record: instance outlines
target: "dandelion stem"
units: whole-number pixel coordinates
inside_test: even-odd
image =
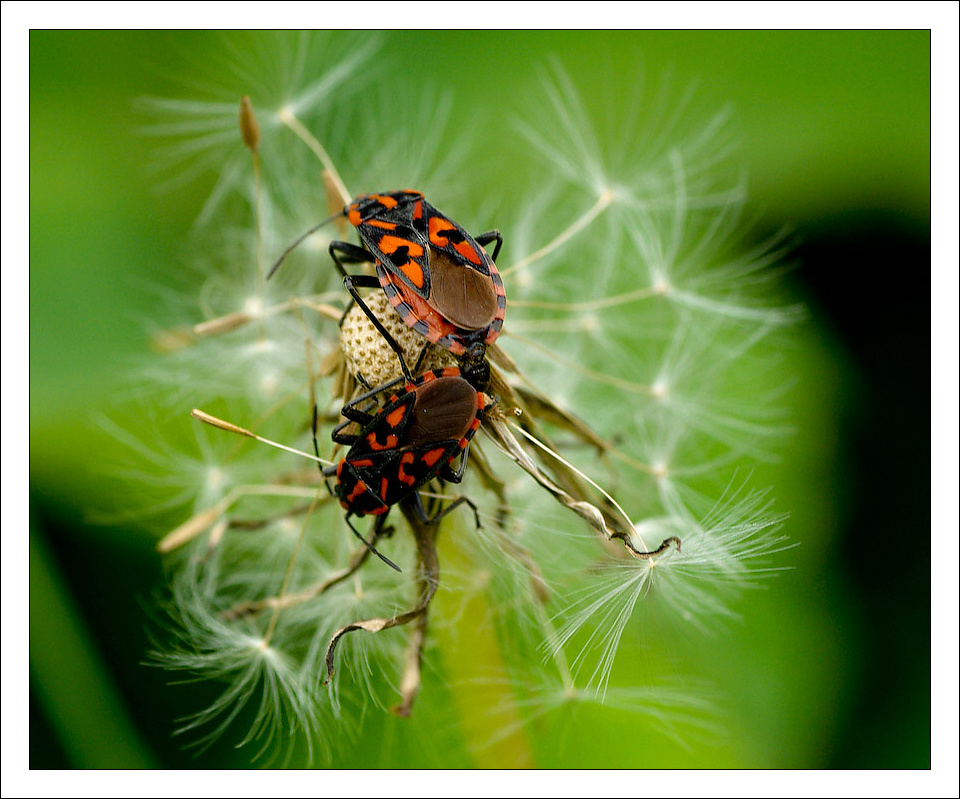
[[[614,447],[611,447],[605,451],[615,458],[637,470],[645,474],[657,476],[662,470],[651,465],[635,459],[627,455]]]
[[[502,276],[507,276],[539,260],[560,247],[586,227],[610,205],[616,196],[611,189],[605,189],[599,196],[594,205],[551,241],[538,250],[505,269],[500,271]]]
[[[663,294],[662,289],[657,287],[640,289],[621,294],[578,303],[566,303],[530,300],[510,300],[511,307],[522,307],[547,310],[558,310],[572,312],[597,310],[631,303],[635,301],[648,299]]]
[[[411,633],[405,658],[404,669],[400,683],[401,702],[390,709],[398,717],[409,717],[414,702],[421,686],[421,667],[422,655],[425,643],[428,617],[425,611],[414,620],[414,627]]]
[[[329,172],[330,178],[342,200],[344,205],[349,204],[352,198],[341,178],[329,155],[321,144],[303,125],[289,108],[282,108],[278,115],[281,122],[289,127],[319,158],[325,169]]]
[[[255,179],[255,194],[256,198],[255,215],[256,247],[256,271],[257,277],[256,292],[262,306],[265,293],[263,238],[262,181],[261,159],[257,150],[253,150],[252,154]],[[261,342],[265,339],[265,329],[262,314],[259,319],[259,333]]]
[[[572,360],[566,358],[545,347],[534,340],[509,332],[511,337],[523,342],[527,346],[540,351],[552,359],[588,377],[597,382],[642,395],[654,397],[657,393],[652,387],[632,381],[621,379],[604,373],[589,369]]]
[[[629,516],[615,500],[600,486],[588,476],[571,464],[556,452],[545,445],[518,425],[508,421],[509,426],[518,432],[525,438],[537,447],[551,456],[568,468],[572,470],[602,494],[621,515],[623,520],[626,522],[627,528],[632,530],[634,527],[633,523]]]
[[[259,154],[260,130],[249,96],[244,95],[241,99],[239,120],[242,140],[251,153],[255,182],[255,215],[256,255],[256,294],[262,307],[265,284],[263,266],[263,226],[262,203],[262,175],[261,162]],[[266,337],[262,319],[259,325],[259,331],[261,342]]]
[[[395,627],[405,625],[425,615],[436,592],[439,581],[439,561],[436,550],[435,539],[437,525],[424,523],[405,503],[401,508],[413,532],[417,544],[419,585],[420,589],[417,605],[412,609],[389,618],[385,617],[359,620],[339,629],[329,642],[325,660],[327,671],[323,684],[327,684],[333,676],[335,651],[340,639],[348,633],[359,629],[374,633]],[[405,693],[402,697],[402,703],[395,712],[408,714],[419,688],[419,651],[416,664],[416,674],[405,674]],[[408,672],[412,668],[408,662]]]
[[[227,332],[248,323],[256,318],[265,318],[292,310],[298,307],[303,307],[315,311],[321,315],[338,321],[343,314],[343,310],[322,301],[327,295],[317,295],[315,299],[311,297],[295,298],[272,306],[263,310],[258,317],[246,311],[237,311],[199,323],[191,328],[193,334],[200,337]]]

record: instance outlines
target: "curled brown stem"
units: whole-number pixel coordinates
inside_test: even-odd
[[[581,498],[587,493],[580,487],[586,478],[571,467],[553,452],[556,463],[551,470],[557,479],[553,479],[543,472],[513,434],[510,424],[503,418],[491,417],[482,428],[496,445],[530,475],[559,502],[583,518],[608,541],[619,539],[634,557],[648,559],[665,551],[673,543],[680,550],[680,539],[674,536],[669,537],[654,550],[646,551],[635,546],[632,539],[633,526],[626,514],[613,503],[619,519],[611,518],[612,514]],[[518,427],[513,427],[523,433],[526,438],[544,450],[549,450],[546,446]]]
[[[341,638],[348,633],[359,630],[375,633],[417,621],[411,640],[401,681],[401,702],[394,708],[394,712],[403,716],[409,715],[412,706],[420,687],[420,670],[421,656],[427,628],[427,610],[436,592],[439,579],[439,564],[435,541],[437,526],[425,524],[407,504],[403,503],[401,508],[411,528],[416,542],[418,563],[418,600],[416,605],[410,610],[392,617],[383,617],[358,620],[339,629],[329,643],[326,655],[327,676],[322,683],[326,685],[334,675],[334,661],[336,648]]]
[[[349,564],[344,568],[334,573],[324,580],[295,593],[267,598],[262,600],[241,602],[222,612],[221,616],[228,620],[250,617],[269,609],[282,610],[301,604],[318,596],[352,576],[363,564],[371,552],[365,547],[361,547],[354,551]]]
[[[360,547],[354,551],[347,566],[314,585],[295,593],[266,598],[262,600],[241,602],[222,612],[220,616],[229,620],[252,616],[269,609],[281,610],[301,604],[322,594],[352,576],[365,562],[371,552],[370,547]],[[378,518],[371,535],[370,545],[374,546],[379,538],[390,534],[392,529],[385,526],[386,516]]]

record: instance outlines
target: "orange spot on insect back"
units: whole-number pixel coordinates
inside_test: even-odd
[[[371,219],[366,223],[371,227],[387,230],[395,230],[397,226],[395,223],[375,219]]]
[[[428,467],[433,467],[446,452],[446,448],[440,448],[432,450],[425,453],[421,456],[421,460],[426,463]]]
[[[351,504],[361,496],[368,490],[367,485],[362,481],[357,481],[353,489],[345,498],[347,505]]]
[[[454,230],[455,226],[450,221],[438,216],[432,216],[429,220],[428,226],[430,242],[437,246],[443,247],[448,245],[449,239],[440,235],[443,231]]]
[[[384,235],[380,240],[377,245],[380,250],[386,254],[392,254],[402,247],[406,247],[411,257],[418,257],[423,254],[423,250],[422,246],[410,240],[395,236],[388,235]]]
[[[392,197],[385,195],[371,195],[371,199],[375,200],[388,209],[393,208],[398,205],[398,201]]]
[[[472,263],[479,265],[481,262],[481,258],[474,248],[466,241],[462,241],[454,244],[454,247],[458,253]]]
[[[411,486],[416,483],[416,477],[406,473],[404,467],[414,463],[416,457],[410,452],[406,452],[401,458],[400,464],[397,475],[399,480],[405,484]]]
[[[406,277],[407,276],[414,285],[419,288],[423,288],[424,284],[424,274],[422,268],[414,261],[410,261],[405,264],[401,265],[400,269]]]
[[[378,451],[395,448],[399,442],[397,436],[390,434],[392,435],[387,436],[385,443],[382,445],[378,442],[377,437],[375,432],[372,432],[367,435],[366,439],[368,444],[372,450]]]
[[[391,427],[395,427],[400,424],[404,417],[407,409],[407,405],[402,405],[386,415],[386,421]]]

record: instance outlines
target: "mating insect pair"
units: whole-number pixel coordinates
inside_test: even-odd
[[[407,190],[360,196],[341,212],[357,228],[363,247],[335,240],[328,249],[350,295],[398,357],[407,385],[375,411],[365,406],[393,385],[379,386],[347,403],[340,413],[347,420],[332,432],[334,442],[351,446],[340,463],[323,471],[325,477],[337,477],[333,492],[347,512],[347,523],[362,542],[392,567],[398,567],[378,552],[351,524],[350,515],[383,515],[394,505],[405,501],[421,521],[430,525],[464,502],[476,507],[462,496],[430,518],[417,491],[435,478],[459,484],[464,474],[469,443],[478,428],[487,401],[484,392],[491,378],[485,350],[500,334],[506,307],[504,287],[494,262],[503,241],[497,230],[473,237],[427,202],[420,192]],[[405,323],[427,339],[414,370],[418,369],[431,342],[459,357],[461,368],[432,369],[414,380],[406,363],[404,351],[360,296],[358,288],[380,288]],[[374,263],[378,275],[348,275],[344,263]],[[344,432],[354,422],[362,427],[358,433]],[[492,257],[482,246],[496,241]],[[301,236],[277,261],[273,273]]]

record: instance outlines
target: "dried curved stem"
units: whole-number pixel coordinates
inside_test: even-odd
[[[348,565],[322,581],[295,593],[267,598],[262,600],[241,602],[222,612],[221,615],[224,619],[231,620],[253,616],[265,610],[272,609],[281,610],[296,606],[312,599],[324,593],[353,575],[363,564],[370,555],[370,550],[363,546],[355,550]]]
[[[563,505],[579,515],[608,540],[619,539],[633,556],[642,559],[648,559],[662,553],[672,544],[680,551],[680,539],[674,536],[667,539],[655,550],[649,551],[637,548],[632,541],[634,527],[628,515],[602,488],[525,430],[500,418],[493,417],[488,419],[486,424],[481,428],[497,447],[520,466]],[[578,499],[543,473],[522,447],[512,432],[511,428],[522,434],[530,442],[551,456],[562,468],[564,476],[570,478],[571,488],[578,480],[584,480],[600,493],[620,518],[615,520],[614,516],[606,517],[603,511],[594,504],[583,499]],[[615,524],[608,525],[608,518]]]
[[[332,637],[326,653],[327,675],[322,684],[328,684],[334,673],[334,661],[336,648],[341,638],[348,633],[359,630],[375,633],[417,621],[408,651],[404,673],[401,680],[401,702],[392,710],[398,715],[405,716],[409,713],[420,687],[420,663],[427,625],[427,610],[436,592],[439,580],[439,561],[435,545],[436,525],[427,525],[404,503],[401,508],[411,528],[417,545],[419,598],[416,605],[410,610],[392,617],[383,617],[358,620],[339,629]]]

